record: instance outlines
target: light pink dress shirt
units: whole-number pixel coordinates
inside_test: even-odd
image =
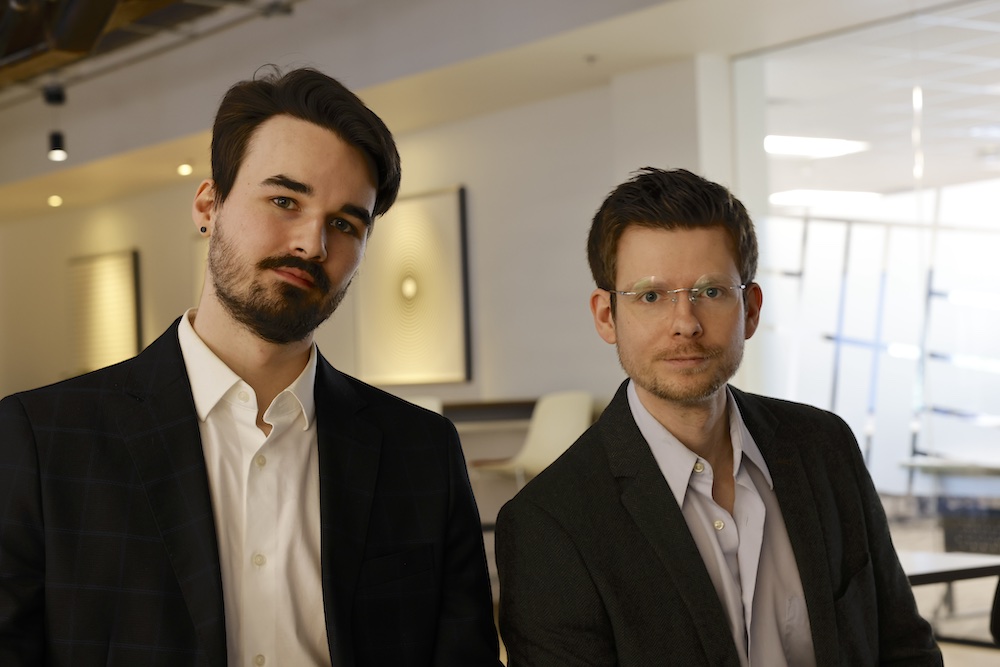
[[[733,451],[735,502],[732,516],[712,498],[713,471],[709,463],[688,449],[654,418],[641,402],[631,381],[627,394],[632,414],[680,508],[714,585],[714,592],[723,604],[742,665],[756,667],[814,667],[815,662],[810,625],[797,566],[766,462],[745,425],[731,393],[727,391],[727,407]]]

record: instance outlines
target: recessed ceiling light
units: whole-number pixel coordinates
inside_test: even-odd
[[[192,165],[187,163],[182,163],[177,168],[177,173],[181,176],[188,176],[193,173],[193,169]]]
[[[776,206],[799,207],[810,208],[824,206],[832,206],[845,207],[869,205],[881,198],[881,194],[873,192],[852,191],[813,190],[800,189],[773,193],[769,197],[769,202]]]
[[[60,207],[63,203],[63,199],[58,195],[52,195],[48,197],[47,202],[50,207]]]
[[[764,140],[764,147],[766,152],[772,155],[802,157],[818,159],[834,157],[866,151],[870,148],[868,142],[831,138],[786,136],[782,135],[767,135]]]

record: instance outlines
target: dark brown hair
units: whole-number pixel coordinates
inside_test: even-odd
[[[747,284],[753,281],[757,270],[758,249],[754,226],[743,204],[726,188],[683,169],[666,170],[647,167],[633,174],[631,179],[615,188],[607,197],[595,215],[590,229],[587,247],[589,263],[597,288],[615,290],[618,242],[626,228],[633,225],[659,229],[686,229],[717,226],[724,228],[730,239],[742,283]]]
[[[223,203],[230,193],[254,132],[265,121],[274,116],[284,114],[310,122],[334,132],[344,141],[361,151],[372,169],[376,179],[376,196],[373,218],[386,212],[395,200],[400,186],[400,159],[392,135],[381,119],[354,94],[336,80],[314,69],[304,68],[293,70],[283,75],[273,66],[270,72],[258,78],[239,82],[229,89],[222,100],[214,122],[211,155],[215,202],[217,206]]]

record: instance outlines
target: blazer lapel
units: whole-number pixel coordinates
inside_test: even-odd
[[[135,398],[135,411],[119,418],[119,429],[139,475],[201,644],[210,664],[222,667],[226,664],[226,638],[220,562],[208,480],[195,408],[177,337],[177,322],[133,361],[122,391]]]
[[[354,666],[355,658],[352,637],[352,608],[365,551],[370,513],[378,474],[382,437],[380,429],[373,423],[361,418],[358,413],[367,406],[347,379],[320,356],[318,361],[315,393],[319,453],[322,574],[327,631],[333,665]]]
[[[632,417],[626,394],[626,381],[597,423],[612,474],[618,479],[622,503],[645,538],[653,548],[672,583],[681,596],[696,627],[708,663],[714,665],[739,665],[739,659],[729,631],[729,623],[717,594],[706,595],[705,591],[714,591],[714,586],[681,511],[649,448]]]
[[[780,424],[771,412],[754,397],[731,387],[747,427],[766,460],[799,571],[808,610],[815,655],[819,666],[839,664],[839,645],[831,579],[827,570],[828,552],[813,491],[809,483],[801,457],[799,443],[816,434],[799,433],[788,424]]]

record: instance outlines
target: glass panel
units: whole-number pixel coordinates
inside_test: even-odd
[[[881,315],[879,308],[883,287],[883,273],[886,232],[885,227],[869,225],[852,225],[850,232],[850,245],[845,283],[847,292],[844,306],[841,333],[845,338],[874,343]]]
[[[885,344],[894,346],[892,352],[895,356],[912,357],[917,354],[923,333],[931,233],[926,231],[902,228],[890,228],[885,291],[883,301],[882,340]]]
[[[741,104],[758,115],[763,100],[765,134],[868,142],[861,152],[833,157],[764,155],[758,136],[740,136],[738,146],[761,151],[754,159],[741,155],[739,182],[768,189],[751,193],[756,201],[771,201],[762,235],[762,277],[767,269],[764,323],[768,331],[761,384],[769,390],[779,386],[783,396],[834,410],[845,418],[869,452],[868,462],[878,489],[895,493],[988,489],[1000,498],[1000,476],[985,480],[938,479],[901,468],[914,446],[973,460],[1000,460],[1000,357],[1000,180],[995,170],[1000,162],[1000,100],[991,89],[997,78],[1000,42],[987,33],[1000,19],[1000,1],[962,3],[744,59],[736,65],[737,115],[742,117]],[[963,58],[982,67],[956,67]],[[747,135],[761,127],[737,126]],[[766,180],[758,171],[766,164]]]
[[[869,408],[872,386],[873,351],[869,348],[845,346],[841,349],[836,382],[836,391],[834,409],[850,426],[862,447],[865,447]]]
[[[885,354],[880,356],[872,444],[868,460],[872,476],[879,478],[881,491],[891,493],[906,494],[910,471],[901,465],[902,460],[908,457],[913,441],[913,432],[909,426],[914,420],[917,397],[914,392],[903,389],[916,387],[919,373],[919,362],[913,359],[902,359]]]

